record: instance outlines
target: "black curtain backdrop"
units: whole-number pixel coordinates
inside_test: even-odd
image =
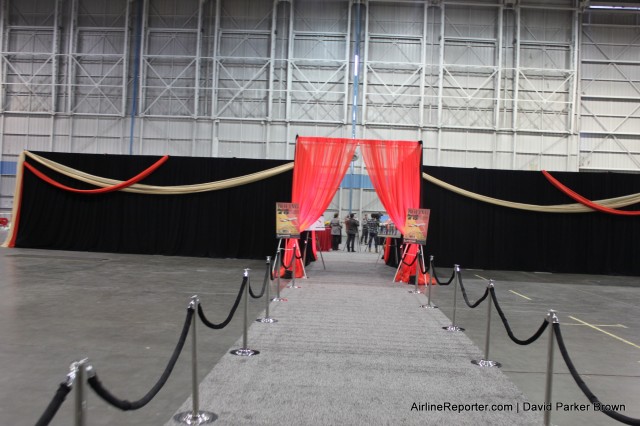
[[[425,255],[433,254],[435,265],[450,267],[457,263],[463,268],[597,274],[640,275],[640,216],[621,216],[597,212],[564,214],[530,212],[492,205],[461,196],[424,180],[422,188],[422,207],[431,209],[430,223]],[[423,171],[446,182],[473,192],[503,200],[542,205],[574,203],[574,201],[550,184],[540,172],[472,169],[437,167],[423,167]],[[640,192],[640,175],[607,172],[594,173],[552,172],[553,176],[573,190],[591,200],[610,198]],[[640,210],[640,204],[627,208],[631,210]]]
[[[290,202],[293,172],[289,171],[261,181],[233,188],[196,194],[176,195],[150,195],[121,192],[87,195],[73,193],[53,187],[25,169],[22,202],[16,247],[68,250],[173,255],[200,257],[264,259],[268,255],[273,255],[277,246],[275,235],[275,202]],[[206,183],[263,171],[289,161],[224,158],[204,158],[170,157],[166,163],[140,183],[164,186]],[[136,175],[158,160],[160,156],[135,156],[38,152],[37,154],[62,164],[94,175],[120,180],[126,180]],[[81,189],[94,189],[94,187],[56,173],[27,158],[28,162],[52,178],[68,186]]]
[[[55,188],[25,170],[21,216],[15,247],[227,258],[246,258],[261,259],[274,253],[278,242],[274,236],[275,202],[291,200],[292,171],[258,182],[225,190],[183,195],[145,195],[120,192],[90,195],[75,194]],[[421,190],[421,207],[432,209],[425,256],[434,255],[437,266],[451,266],[456,263],[465,268],[599,274],[640,275],[640,217],[627,217],[596,212],[568,214],[541,213],[517,210],[488,204],[461,196],[424,181]],[[540,172],[433,167],[424,167],[423,171],[446,182],[477,193],[504,200],[543,205],[573,203],[570,199],[550,184]],[[266,170],[289,161],[222,158],[172,157],[141,183],[164,186],[210,182]],[[154,163],[160,157],[38,152],[44,157],[91,174],[121,180],[129,179]],[[592,201],[640,192],[640,175],[617,173],[585,173],[554,172],[552,176]],[[61,175],[28,160],[33,165],[55,180],[74,188],[89,189],[93,187]]]

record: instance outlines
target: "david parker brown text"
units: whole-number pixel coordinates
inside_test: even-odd
[[[419,404],[415,401],[411,407],[411,411],[459,412],[480,411],[502,411],[506,412],[547,411],[564,411],[568,412],[572,411],[576,412],[599,411],[626,411],[626,404],[603,404],[601,403],[587,404],[556,402],[555,404],[535,404],[530,402],[497,404],[489,404],[475,403],[459,404],[447,402],[439,403],[427,403]]]

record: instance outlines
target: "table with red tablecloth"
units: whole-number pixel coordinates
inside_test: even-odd
[[[319,245],[318,247],[320,251],[331,251],[331,227],[326,227],[324,231],[316,231],[316,235],[317,241]]]

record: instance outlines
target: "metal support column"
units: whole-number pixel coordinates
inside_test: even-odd
[[[4,138],[5,116],[4,111],[6,87],[5,83],[6,75],[6,61],[5,52],[7,51],[6,44],[6,26],[8,6],[8,0],[0,0],[0,161],[2,161],[4,154]],[[3,174],[0,172],[0,201],[3,195],[1,191],[3,178]]]
[[[513,92],[512,124],[512,147],[513,151],[512,156],[512,169],[517,169],[517,136],[518,132],[517,127],[518,123],[517,119],[518,113],[519,83],[520,71],[520,61],[521,19],[521,9],[519,5],[516,5],[514,9],[515,15],[515,32],[516,30],[515,38],[516,44],[514,50],[514,69]]]
[[[49,147],[49,151],[54,151],[55,139],[56,130],[55,132],[57,104],[58,90],[57,84],[59,69],[59,60],[61,39],[60,35],[61,23],[62,19],[61,12],[61,0],[55,0],[54,11],[53,29],[51,61],[52,61],[51,68],[51,89],[50,124]]]
[[[494,169],[498,167],[497,151],[498,147],[498,131],[500,127],[501,88],[502,82],[502,72],[503,66],[502,62],[503,54],[503,31],[504,9],[502,5],[498,8],[497,32],[496,67],[496,74],[494,88],[494,109],[494,143],[492,157],[492,165]]]
[[[218,86],[219,62],[219,46],[220,30],[221,0],[215,0],[215,19],[213,33],[212,53],[211,51],[210,53],[213,59],[211,82],[212,87],[211,106],[210,116],[215,120],[217,118]],[[214,120],[212,127],[212,141],[217,137],[214,130],[217,126]],[[216,147],[212,146],[212,157],[217,156]]]
[[[131,18],[131,1],[127,1],[125,7],[125,15],[123,33],[123,53],[122,60],[123,62],[121,82],[121,90],[122,92],[120,117],[124,118],[126,115],[126,104],[128,96],[127,90],[128,86],[130,46],[129,47],[130,40]],[[120,122],[124,123],[127,121],[123,120]]]
[[[361,107],[362,125],[365,126],[367,119],[367,109],[368,81],[369,59],[369,53],[370,39],[369,28],[370,8],[366,6],[365,15],[365,35],[364,48],[362,72],[362,103]],[[355,138],[354,134],[355,128],[352,122],[352,137]],[[354,77],[354,94],[357,89],[356,86],[356,80]],[[361,18],[356,23],[356,28],[358,28]],[[359,40],[358,36],[355,40]],[[354,66],[356,66],[355,61],[354,62]],[[358,45],[360,44],[356,41]],[[358,101],[354,98],[356,102]],[[357,35],[359,35],[359,31]],[[359,66],[358,62],[357,66]],[[355,76],[355,69],[354,74]]]
[[[351,135],[352,139],[356,139],[358,110],[358,96],[360,65],[360,53],[361,31],[361,22],[362,18],[361,13],[361,0],[356,0],[355,5],[355,26],[354,30],[355,36],[354,42],[353,69],[353,92],[352,103],[351,126]],[[352,213],[353,209],[354,166],[355,157],[350,162],[349,172],[350,174],[349,197],[349,213]]]
[[[193,111],[194,126],[197,126],[197,119],[200,114],[199,108],[200,94],[200,81],[202,49],[203,16],[203,8],[205,0],[199,0],[198,9],[197,25],[196,44],[195,63],[194,102]]]
[[[573,22],[572,59],[573,77],[570,87],[571,93],[571,106],[569,116],[569,127],[570,135],[567,142],[567,151],[566,170],[569,171],[578,171],[579,147],[579,131],[576,131],[578,118],[580,114],[580,94],[579,90],[580,86],[580,63],[581,51],[580,47],[582,30],[582,11],[578,8],[574,11]],[[572,154],[575,155],[576,160],[574,168],[572,169],[571,160]]]
[[[343,106],[344,110],[343,121],[345,125],[348,123],[348,113],[349,109],[348,107],[349,91],[350,69],[350,52],[351,48],[350,44],[351,30],[351,19],[353,0],[349,0],[348,8],[347,23],[347,31],[345,39],[345,63],[344,86],[344,97]]]
[[[293,3],[289,3],[289,21],[288,38],[287,47],[286,68],[287,74],[286,97],[285,118],[288,124],[291,120],[292,82],[293,68],[292,63],[293,59],[294,37],[293,31],[294,13],[294,7]],[[288,145],[287,146],[287,154],[288,152]],[[288,138],[286,143],[288,144]]]
[[[0,0],[0,114],[4,113],[5,99],[6,88],[5,84],[6,72],[6,60],[5,53],[7,50],[6,41],[7,39],[6,34],[6,30],[8,11],[8,0]],[[2,151],[0,151],[0,155],[2,155]],[[4,134],[0,134],[1,137]]]
[[[421,132],[424,125],[424,119],[425,89],[426,86],[425,81],[426,80],[427,54],[428,14],[429,3],[425,2],[423,5],[423,26],[421,42],[421,66],[420,89],[419,112],[419,132]],[[418,140],[422,140],[421,135]]]
[[[67,104],[66,113],[73,114],[74,97],[75,91],[73,86],[75,82],[76,59],[75,55],[76,51],[78,33],[77,26],[78,0],[70,0],[71,6],[68,31],[67,64]],[[70,125],[69,138],[72,139],[72,125],[71,127],[72,118],[70,118]]]
[[[440,24],[439,57],[438,64],[439,68],[438,85],[438,96],[437,119],[437,127],[438,131],[437,142],[436,163],[437,167],[441,165],[441,156],[443,113],[444,65],[445,32],[445,7],[444,3],[440,3]]]

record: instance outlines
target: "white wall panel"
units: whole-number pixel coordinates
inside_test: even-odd
[[[638,13],[614,13],[604,10],[590,10],[584,15],[582,37],[581,127],[579,168],[584,169],[609,170],[640,170],[640,150],[636,139],[640,136],[640,36]]]

